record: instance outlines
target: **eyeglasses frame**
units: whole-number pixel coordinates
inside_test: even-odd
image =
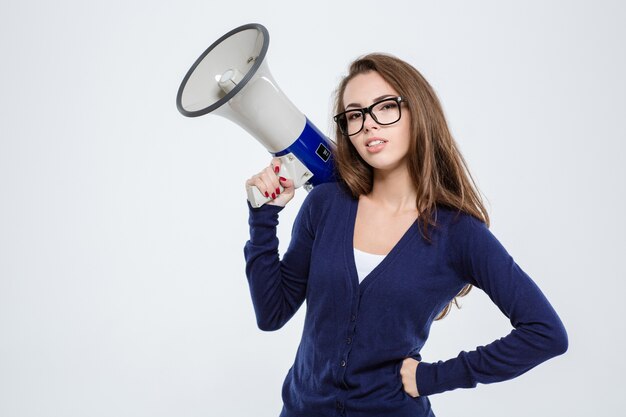
[[[340,130],[344,136],[351,136],[355,135],[359,133],[363,130],[365,123],[366,114],[369,114],[370,116],[377,124],[385,126],[387,125],[391,125],[398,122],[401,118],[402,114],[401,110],[403,101],[406,104],[406,99],[401,96],[397,96],[393,97],[388,97],[380,100],[367,107],[361,108],[350,109],[343,112],[339,113],[332,118],[337,124]],[[372,112],[373,108],[377,105],[384,102],[391,100],[395,101],[398,105],[398,119],[393,122],[389,123],[381,123]],[[338,121],[341,116],[354,111],[359,111],[362,115],[362,126],[357,132],[350,134],[345,133]]]

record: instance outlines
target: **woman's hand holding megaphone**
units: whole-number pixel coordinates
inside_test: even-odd
[[[281,160],[278,158],[273,158],[270,165],[257,174],[253,176],[246,181],[246,188],[256,187],[261,194],[270,200],[267,204],[284,207],[293,197],[295,193],[295,188],[292,180],[284,177],[281,172]]]

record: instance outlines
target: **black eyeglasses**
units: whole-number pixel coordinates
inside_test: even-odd
[[[369,114],[375,122],[381,125],[389,125],[395,123],[401,119],[401,103],[406,101],[402,96],[391,97],[375,102],[371,106],[359,109],[351,109],[338,114],[334,116],[334,120],[338,125],[342,133],[347,136],[351,136],[361,132],[364,126],[365,115]]]

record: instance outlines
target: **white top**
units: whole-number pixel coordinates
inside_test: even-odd
[[[356,268],[359,280],[359,284],[387,255],[381,255],[364,252],[354,248],[354,255]]]

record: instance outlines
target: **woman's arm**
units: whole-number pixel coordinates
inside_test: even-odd
[[[511,379],[524,373],[543,362],[566,351],[568,347],[568,337],[562,322],[555,311],[539,288],[525,272],[518,266],[500,243],[483,223],[468,215],[462,215],[457,223],[450,225],[449,246],[453,264],[467,281],[483,290],[509,319],[514,329],[511,333],[485,346],[481,346],[470,352],[463,351],[455,358],[434,363],[421,362],[416,370],[416,381],[419,394],[424,396],[458,388],[471,388],[480,383],[487,384]]]
[[[311,251],[314,237],[310,214],[310,197],[312,193],[308,194],[294,222],[289,246],[281,261],[278,251],[278,240],[276,233],[278,222],[278,214],[284,206],[267,204],[256,209],[248,203],[249,211],[250,240],[245,244],[244,255],[246,262],[246,272],[258,326],[261,330],[270,331],[279,329],[292,317],[302,304],[305,298]],[[293,193],[293,184],[290,180],[281,182],[287,192]],[[263,185],[257,181],[262,192]]]

